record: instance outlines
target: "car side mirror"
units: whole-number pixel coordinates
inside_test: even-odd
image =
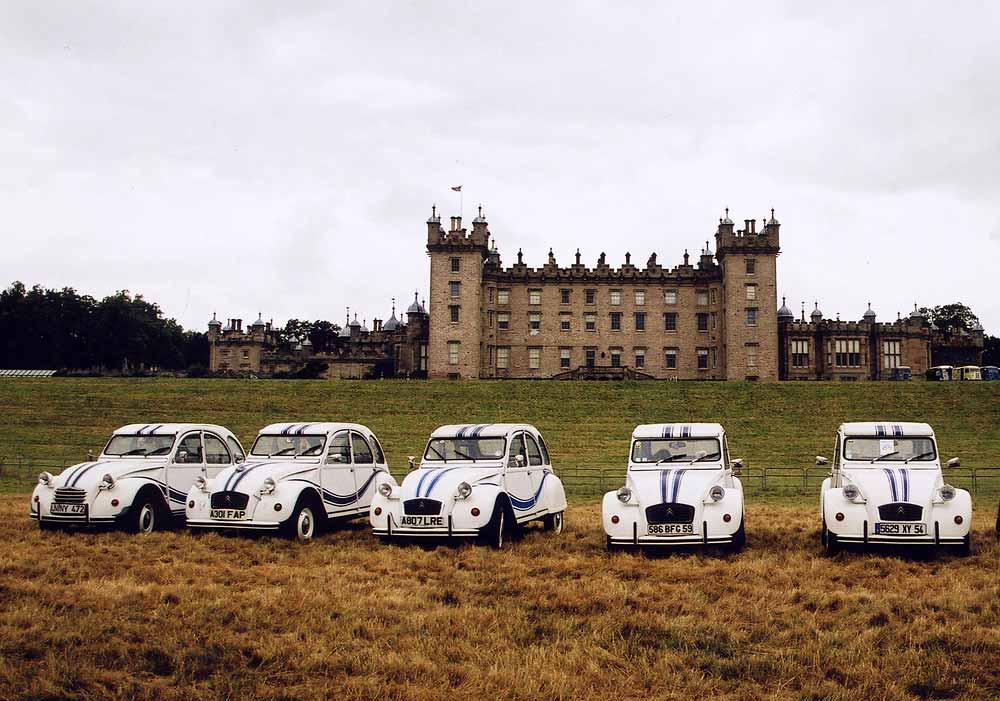
[[[828,458],[821,456],[816,456],[815,464],[821,466],[829,464]]]
[[[408,469],[411,470],[415,469],[415,456],[408,456],[407,461],[408,465]]]
[[[517,454],[515,457],[515,462],[517,467],[525,467],[526,463],[525,455]]]
[[[962,464],[958,457],[953,457],[947,461],[947,467],[958,467]]]
[[[188,452],[185,450],[178,451],[177,462],[182,463],[186,463],[188,460]]]
[[[241,456],[236,456],[235,459],[235,463],[238,464],[245,462],[245,458]]]
[[[741,475],[744,465],[743,460],[738,458],[731,461],[731,468],[734,475]]]

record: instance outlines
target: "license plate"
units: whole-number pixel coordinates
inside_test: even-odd
[[[409,516],[405,515],[400,518],[400,526],[421,528],[426,527],[442,527],[445,525],[443,516]]]
[[[87,504],[70,504],[52,503],[50,506],[50,513],[53,514],[76,515],[81,515],[85,516],[87,513]]]
[[[874,533],[878,535],[897,535],[902,536],[927,535],[927,528],[925,523],[900,523],[876,522],[874,525]]]
[[[210,518],[221,520],[241,520],[246,518],[246,509],[210,509]]]
[[[694,533],[693,524],[650,524],[648,527],[648,535],[689,535]]]

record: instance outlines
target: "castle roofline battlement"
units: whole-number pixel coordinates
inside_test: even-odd
[[[508,268],[485,267],[484,278],[495,281],[588,281],[603,282],[612,281],[661,283],[665,281],[689,282],[702,280],[717,279],[720,274],[720,267],[714,262],[709,266],[678,265],[672,268],[667,268],[657,265],[653,267],[641,268],[627,264],[615,269],[605,265],[592,268],[581,265],[575,265],[568,267],[556,267],[547,265],[540,268],[529,267],[524,264],[517,264]]]
[[[858,334],[868,334],[874,332],[881,334],[919,334],[929,333],[929,328],[922,324],[913,322],[908,319],[889,322],[845,321],[824,319],[818,322],[797,320],[788,322],[788,329],[790,333],[814,333],[818,332]]]

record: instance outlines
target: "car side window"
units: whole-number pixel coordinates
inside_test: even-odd
[[[351,441],[353,446],[354,464],[373,464],[374,460],[372,451],[366,439],[359,433],[351,431]]]
[[[231,436],[227,437],[227,442],[233,454],[237,460],[245,460],[245,454],[237,440]]]
[[[215,465],[231,463],[230,453],[224,442],[216,436],[208,433],[204,434],[204,443],[206,463]]]
[[[386,463],[385,457],[380,445],[377,439],[373,435],[370,440],[370,441],[374,449],[375,457],[375,462],[381,465]]]
[[[347,431],[342,431],[335,434],[331,440],[327,455],[326,462],[329,464],[350,464],[351,460],[350,445]]]
[[[524,459],[524,464],[527,465],[527,458],[523,435],[523,433],[519,433],[514,438],[512,442],[510,452],[509,467],[517,467],[516,456],[521,455]]]
[[[538,441],[542,456],[543,464],[546,465],[551,465],[550,458],[544,439],[540,436],[538,436]]]
[[[203,456],[202,437],[200,431],[188,434],[182,438],[174,455],[174,462],[178,464],[201,464],[203,461]]]
[[[527,444],[528,464],[531,466],[539,466],[543,463],[540,451],[534,437],[530,434],[523,434]]]

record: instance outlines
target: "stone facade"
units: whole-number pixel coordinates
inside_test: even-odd
[[[745,220],[745,228],[737,231],[728,216],[720,220],[715,236],[716,254],[707,241],[695,264],[686,251],[682,263],[671,268],[660,265],[654,252],[642,268],[633,264],[628,253],[624,265],[613,269],[602,254],[593,268],[583,264],[578,250],[574,264],[561,268],[550,250],[548,262],[540,268],[528,268],[519,251],[516,265],[504,269],[498,252],[490,246],[490,232],[482,213],[474,220],[472,233],[461,227],[461,217],[452,217],[449,231],[444,231],[435,210],[426,225],[431,274],[429,357],[429,377],[464,379],[634,376],[664,379],[778,379],[776,260],[779,250],[779,224],[772,214],[758,233],[756,220]]]

